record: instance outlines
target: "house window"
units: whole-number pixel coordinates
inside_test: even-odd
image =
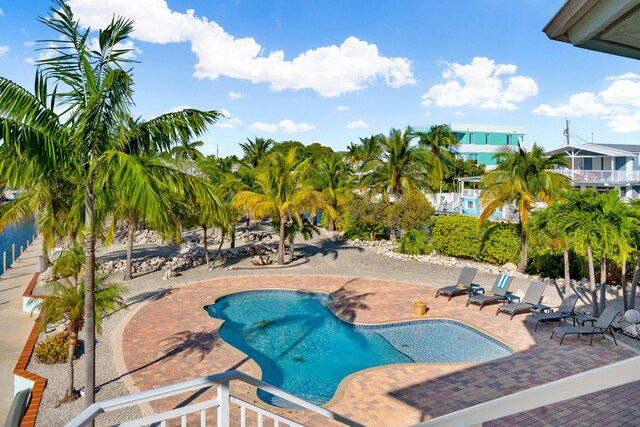
[[[490,134],[486,134],[485,140],[485,144],[490,144],[491,140],[491,136]]]
[[[467,209],[470,210],[474,210],[474,202],[472,201],[467,201]]]
[[[469,144],[473,144],[474,142],[474,133],[469,133]]]
[[[472,160],[478,162],[478,153],[469,153],[467,156],[467,160]]]
[[[507,145],[513,145],[513,135],[507,135]]]

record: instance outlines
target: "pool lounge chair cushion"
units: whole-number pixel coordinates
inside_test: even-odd
[[[508,275],[504,274],[497,277],[491,289],[488,293],[482,295],[480,294],[474,294],[470,293],[466,305],[472,304],[476,304],[480,306],[480,311],[485,305],[498,303],[503,301],[513,278]]]
[[[619,313],[615,308],[609,306],[602,312],[593,326],[561,327],[556,327],[552,332],[550,339],[555,335],[559,336],[561,338],[560,345],[562,345],[563,340],[566,335],[591,335],[590,344],[591,345],[593,340],[593,336],[597,334],[604,336],[605,332],[610,332],[616,345],[617,343],[613,330],[611,326],[614,320],[615,320]]]
[[[496,313],[496,317],[501,311],[511,315],[511,321],[516,314],[534,312],[534,306],[540,302],[547,284],[540,282],[532,282],[529,286],[522,301],[523,302],[506,304],[499,307]]]
[[[551,321],[557,321],[559,322],[573,316],[575,307],[579,298],[578,294],[573,294],[563,299],[558,311],[549,313],[541,313],[529,315],[525,320],[529,319],[536,322],[535,326],[534,331],[537,331],[537,328],[540,322]]]
[[[440,295],[447,295],[450,301],[454,296],[467,294],[472,284],[472,282],[477,272],[477,268],[464,267],[461,272],[459,277],[455,285],[445,287],[438,289],[435,296],[436,298]]]

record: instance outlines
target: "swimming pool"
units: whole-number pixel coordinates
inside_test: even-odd
[[[220,330],[220,337],[256,361],[262,370],[262,380],[316,404],[324,404],[332,398],[342,380],[354,372],[381,365],[404,363],[441,363],[486,361],[511,355],[512,351],[507,346],[476,330],[455,321],[431,319],[385,325],[354,325],[338,319],[326,306],[332,299],[327,294],[277,290],[259,290],[239,293],[220,298],[216,303],[205,308],[211,316],[225,321]],[[268,403],[278,406],[287,407],[285,403],[267,393],[259,392],[259,397]]]

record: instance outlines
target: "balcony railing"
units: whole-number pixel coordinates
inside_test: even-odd
[[[478,189],[463,189],[462,191],[462,195],[463,197],[474,198],[479,198],[482,192],[482,190]]]
[[[617,183],[621,184],[632,183],[640,183],[640,171],[621,171],[599,170],[560,169],[553,170],[569,177],[575,182],[580,181],[598,183]]]
[[[116,411],[149,402],[168,398],[173,396],[217,386],[217,396],[213,399],[195,403],[182,407],[132,420],[130,419],[118,425],[130,427],[157,425],[164,427],[169,423],[179,422],[182,426],[198,424],[202,427],[215,424],[219,427],[229,427],[232,410],[236,412],[241,427],[245,427],[249,417],[257,417],[257,426],[262,426],[267,420],[275,426],[305,427],[302,424],[245,401],[230,394],[229,383],[233,381],[239,381],[279,397],[295,405],[313,412],[323,417],[347,426],[364,427],[363,425],[340,415],[304,400],[238,371],[230,371],[224,373],[200,378],[166,386],[156,389],[95,403],[83,411],[66,426],[69,427],[79,427],[88,425],[102,413]],[[216,424],[207,419],[215,412]]]

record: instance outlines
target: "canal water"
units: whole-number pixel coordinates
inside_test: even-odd
[[[0,274],[4,273],[2,262],[2,251],[6,252],[6,265],[8,269],[12,263],[12,244],[15,244],[15,258],[17,259],[20,254],[20,245],[26,250],[27,242],[31,243],[36,232],[35,219],[32,219],[26,222],[15,224],[8,224],[0,234]]]

